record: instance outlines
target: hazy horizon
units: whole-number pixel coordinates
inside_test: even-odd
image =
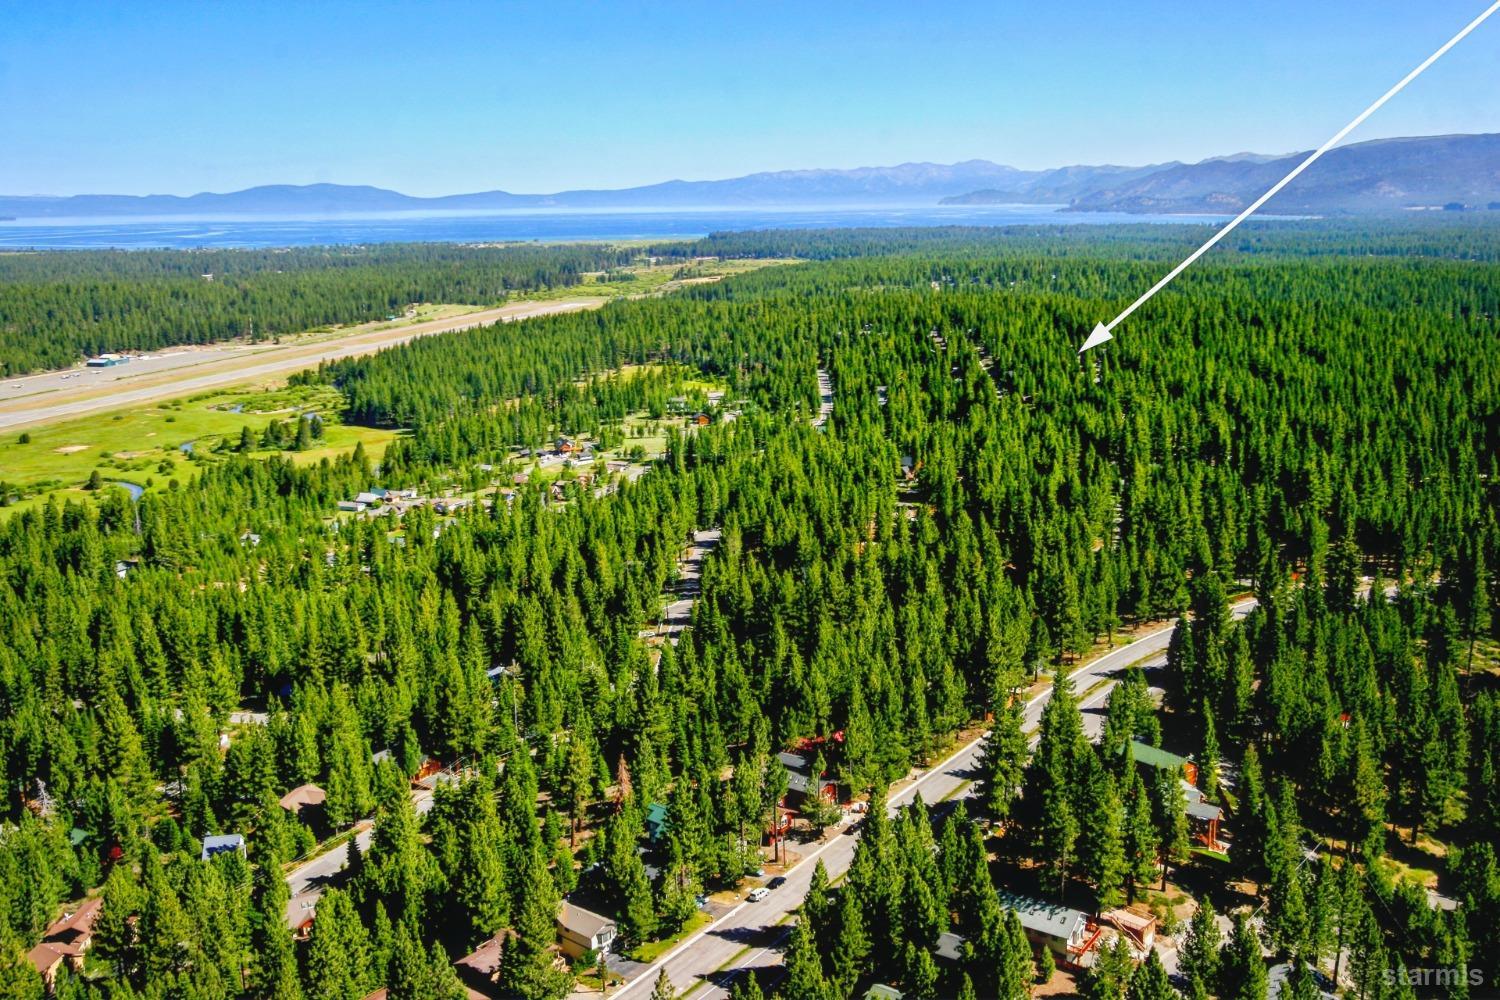
[[[960,2],[934,14],[898,5],[808,10],[791,5],[758,6],[754,11],[679,5],[551,5],[544,13],[515,6],[444,4],[419,9],[331,4],[300,10],[164,4],[142,9],[92,4],[14,8],[0,46],[0,142],[9,154],[0,165],[0,191],[15,195],[226,193],[269,184],[365,184],[421,197],[495,190],[529,193],[634,187],[672,180],[711,180],[775,171],[984,160],[1030,170],[1077,164],[1143,164],[1311,148],[1476,13],[1469,2],[1304,5],[1278,0],[1255,8],[1183,9],[1159,2],[1125,8],[1093,3],[1020,10]],[[1499,28],[1486,24],[1350,139],[1493,131],[1500,116],[1492,69]]]

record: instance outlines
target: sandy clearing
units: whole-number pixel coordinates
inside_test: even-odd
[[[282,376],[329,361],[368,354],[424,336],[456,332],[498,322],[596,308],[609,299],[598,297],[551,301],[519,302],[453,317],[304,344],[280,345],[210,345],[155,355],[147,366],[131,365],[102,370],[112,375],[107,382],[78,383],[76,371],[46,374],[12,382],[9,388],[22,384],[26,394],[0,398],[0,429],[22,428],[137,404],[158,401]]]
[[[58,447],[54,449],[54,453],[66,455],[80,452],[90,447],[90,445],[84,444],[76,444]]]

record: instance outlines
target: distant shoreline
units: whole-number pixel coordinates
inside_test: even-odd
[[[0,250],[176,249],[197,250],[404,243],[529,243],[671,241],[699,239],[713,232],[955,226],[973,227],[1202,223],[1215,218],[1123,213],[1065,213],[1057,206],[941,206],[928,204],[867,207],[802,207],[665,210],[520,212],[436,215],[429,213],[282,219],[271,218],[203,219],[176,217],[156,219],[50,219],[35,223],[0,223]]]

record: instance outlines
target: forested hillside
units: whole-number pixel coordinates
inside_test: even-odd
[[[311,467],[231,457],[171,491],[21,512],[0,524],[0,741],[7,791],[0,868],[0,981],[11,996],[42,995],[26,954],[67,901],[102,892],[103,906],[83,973],[58,972],[57,995],[73,998],[261,998],[463,997],[450,961],[501,933],[500,994],[557,999],[571,982],[551,952],[558,896],[581,888],[635,946],[689,925],[697,896],[754,872],[787,782],[776,752],[810,740],[838,784],[876,802],[845,884],[813,893],[787,947],[786,1000],[857,996],[878,980],[917,996],[1024,996],[1036,970],[1002,890],[1099,911],[1133,899],[1168,907],[1158,882],[1246,912],[1223,953],[1206,918],[1182,935],[1189,993],[1264,1000],[1264,946],[1302,971],[1353,972],[1361,996],[1395,996],[1381,969],[1487,963],[1500,951],[1500,678],[1495,669],[1500,431],[1500,234],[1467,226],[1447,231],[1243,233],[1239,250],[1188,274],[1137,314],[1105,352],[1078,357],[1081,335],[1156,279],[1180,231],[1067,236],[924,233],[723,234],[688,252],[830,258],[579,313],[427,339],[302,376],[343,390],[349,421],[410,428],[375,470],[362,452]],[[672,433],[664,459],[637,481],[560,493],[536,482],[447,520],[422,507],[392,519],[333,518],[336,502],[375,485],[441,491],[545,435],[593,434],[642,404],[641,389],[585,376],[666,360],[718,379],[738,418]],[[1182,613],[1158,710],[1137,673],[1112,693],[1103,739],[1089,742],[1065,679],[1045,712],[1034,758],[1019,727],[1019,697],[1120,629]],[[314,836],[276,801],[305,782],[323,787],[332,833],[373,815],[371,845],[324,895],[305,941],[288,928],[286,865]],[[989,714],[994,721],[973,806],[883,816],[883,790]],[[1132,760],[1131,740],[1194,755],[1209,795],[1233,813],[1230,855],[1189,850],[1176,775],[1148,785]],[[722,529],[680,644],[646,644],[693,529]],[[1174,997],[1162,968],[1110,955],[1080,981],[1089,1000]],[[465,767],[419,817],[408,784],[428,757]],[[205,836],[244,833],[248,852],[198,861]],[[933,964],[938,936],[954,930],[969,942],[956,966]],[[1414,858],[1429,864],[1452,909],[1431,907]],[[815,430],[821,368],[835,387],[832,420]],[[1229,614],[1233,594],[1260,601],[1243,622]],[[665,805],[664,834],[647,830],[651,805]]]
[[[600,246],[463,247],[438,244],[389,244],[357,247],[192,251],[107,251],[0,254],[0,374],[9,375],[73,364],[90,354],[204,343],[251,335],[264,339],[326,325],[375,321],[419,302],[493,304],[513,291],[573,286],[584,272],[603,270],[629,261],[631,252]]]

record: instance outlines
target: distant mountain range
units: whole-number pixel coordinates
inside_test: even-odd
[[[1070,210],[1146,213],[1224,213],[1238,211],[1291,169],[1303,154],[1281,156],[1241,153],[1188,164],[1174,162],[1135,167],[1107,165],[1024,170],[977,159],[954,164],[910,163],[892,167],[776,171],[714,181],[675,181],[618,190],[578,190],[547,194],[515,194],[499,190],[438,197],[415,197],[377,187],[328,184],[262,186],[225,194],[153,195],[0,196],[0,215],[21,219],[168,216],[232,217],[325,216],[402,212],[580,209],[609,210],[794,206],[1046,204],[1067,206]],[[1500,134],[1379,139],[1332,151],[1268,205],[1266,211],[1287,214],[1347,214],[1387,212],[1455,203],[1480,208],[1500,199]]]
[[[1334,215],[1379,214],[1425,208],[1487,208],[1500,201],[1500,134],[1482,134],[1382,139],[1332,149],[1263,208],[1266,213]],[[1286,175],[1307,155],[1306,151],[1278,157],[1242,154],[1187,164],[1175,163],[1142,170],[1116,181],[1100,176],[1068,198],[1070,211],[1236,214]],[[995,204],[1015,200],[1015,187],[999,187],[943,199],[944,204]]]

